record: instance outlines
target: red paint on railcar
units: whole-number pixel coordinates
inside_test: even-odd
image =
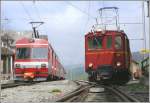
[[[59,68],[59,69],[57,68],[61,66],[60,65],[63,67],[61,64],[57,64],[56,66],[56,62],[58,61],[57,57],[58,58],[54,51],[52,47],[48,42],[47,40],[38,38],[31,38],[33,39],[26,38],[22,38],[16,42],[16,49],[15,56],[14,69],[15,79],[18,80],[29,80],[26,78],[28,78],[32,79],[36,81],[40,80],[56,80],[60,78],[64,78],[65,74],[63,77],[60,75],[56,75],[58,71],[65,68]],[[66,73],[64,72],[63,72],[64,74]]]
[[[127,72],[129,71],[130,61],[130,52],[129,41],[125,33],[120,31],[107,30],[103,33],[102,31],[90,32],[85,35],[85,71],[89,74],[89,78],[91,78],[95,80],[98,78],[96,77],[102,77],[106,74],[108,75],[108,76],[112,74],[112,76],[114,72]],[[108,71],[111,71],[112,73],[105,73],[107,67]],[[117,44],[117,42],[119,43],[121,44]],[[104,75],[100,75],[103,74],[105,74]]]

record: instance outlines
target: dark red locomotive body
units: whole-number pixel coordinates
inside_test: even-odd
[[[108,79],[120,79],[124,80],[128,78],[129,74],[129,70],[131,53],[130,52],[129,41],[126,35],[123,31],[106,30],[104,31],[100,31],[90,32],[85,35],[85,70],[88,74],[89,76],[89,80],[94,81]]]

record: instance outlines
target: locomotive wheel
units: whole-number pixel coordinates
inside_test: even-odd
[[[130,80],[130,76],[129,73],[126,72],[125,71],[123,76],[122,74],[121,81],[119,81],[120,84],[123,85],[121,84],[125,84]]]
[[[94,77],[93,76],[89,76],[88,79],[89,82],[94,82]]]
[[[130,79],[130,74],[126,71],[119,71],[121,72],[117,72],[113,75],[112,82],[114,84],[122,85],[127,83]]]

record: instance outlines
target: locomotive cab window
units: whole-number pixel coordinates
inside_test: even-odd
[[[107,36],[107,42],[106,46],[107,48],[111,48],[112,46],[112,36]]]
[[[92,38],[88,38],[88,48],[91,49],[101,49],[102,47],[102,37],[98,36],[96,36]]]
[[[31,58],[34,59],[47,59],[48,55],[48,48],[32,48]]]
[[[122,41],[121,36],[116,36],[115,39],[115,48],[117,49],[121,49],[122,45]]]
[[[30,48],[17,48],[16,51],[16,58],[19,59],[29,59],[30,57]]]

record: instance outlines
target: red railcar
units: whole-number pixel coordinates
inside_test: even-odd
[[[59,64],[55,64],[57,63],[60,62],[55,52],[52,47],[49,43],[48,40],[44,39],[36,38],[28,39],[30,38],[23,38],[17,41],[16,42],[16,50],[15,55],[14,68],[15,80],[26,81],[31,80],[35,81],[52,80],[64,79],[65,77],[65,71],[63,67],[60,63]],[[57,73],[61,71],[61,74]],[[58,74],[60,75],[57,75]]]
[[[130,57],[131,56],[128,37],[127,36],[123,31],[111,30],[106,30],[104,31],[100,31],[90,32],[85,35],[85,70],[88,74],[89,76],[89,80],[94,81],[108,79],[112,79],[127,80],[129,76]]]

